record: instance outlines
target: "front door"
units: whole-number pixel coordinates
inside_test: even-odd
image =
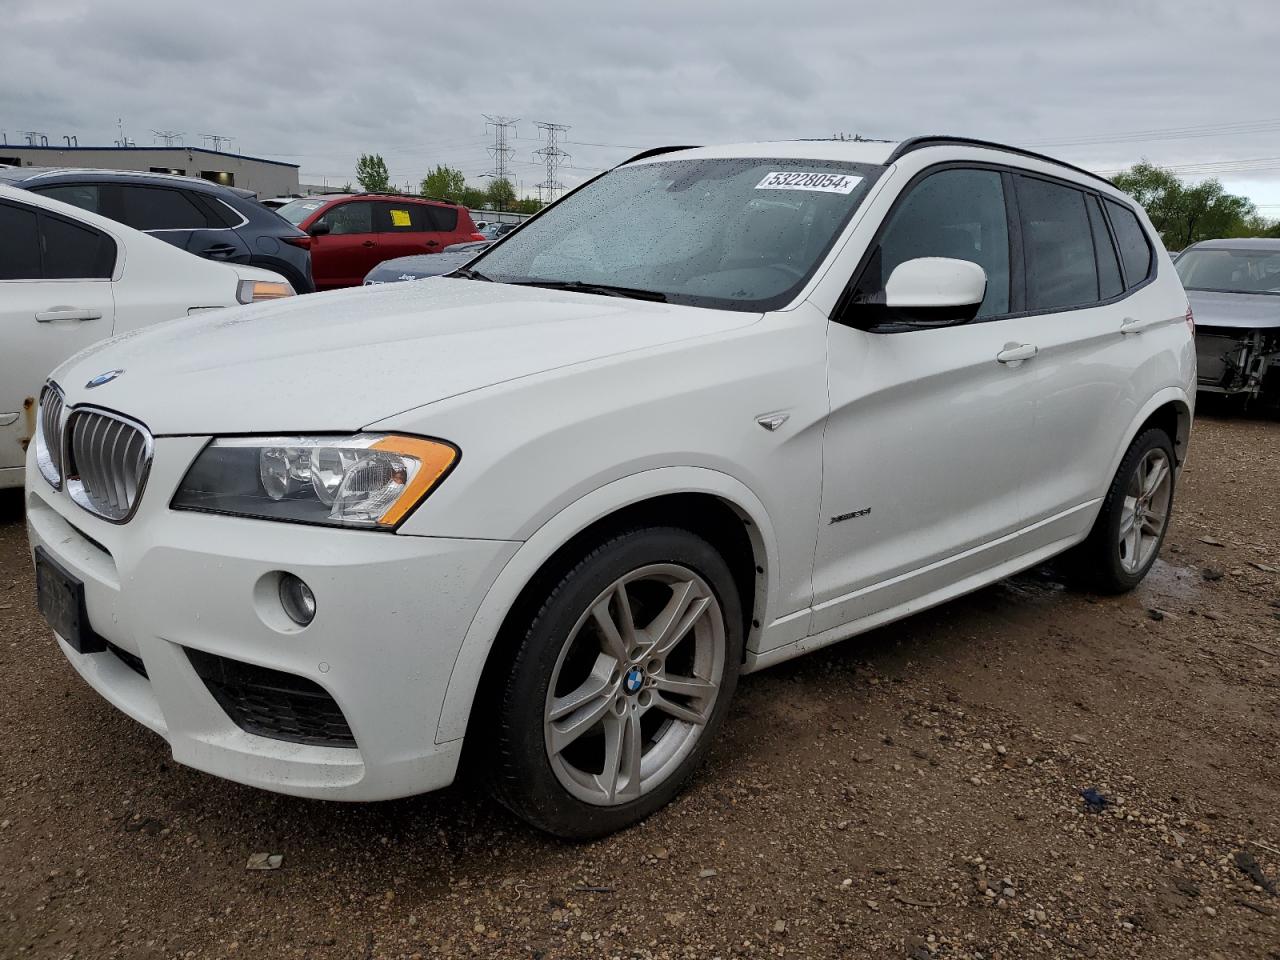
[[[313,236],[311,248],[313,275],[318,289],[330,289],[361,285],[366,274],[384,258],[380,249],[375,207],[372,201],[356,200],[338,205],[325,212],[312,226],[323,225],[328,227],[328,232]]]
[[[1009,235],[1005,199],[1009,177],[993,169],[948,168],[929,174],[909,188],[888,218],[857,285],[856,299],[874,302],[895,266],[916,257],[939,256],[976,261],[988,275],[987,293],[975,322],[929,328],[882,327],[883,333],[831,322],[828,339],[828,381],[831,409],[824,440],[823,491],[815,558],[813,634],[914,601],[926,606],[931,595],[1018,555],[1019,546],[1012,534],[1025,524],[1025,508],[1020,490],[1025,472],[1025,450],[1034,415],[1034,360],[1015,359],[1032,334],[1034,319],[1013,316]]]
[[[83,224],[13,201],[0,201],[0,336],[5,347],[0,350],[0,487],[19,482],[26,449],[34,430],[36,404],[43,381],[56,366],[75,352],[112,334],[114,307],[111,278],[116,260],[116,243],[108,236]]]

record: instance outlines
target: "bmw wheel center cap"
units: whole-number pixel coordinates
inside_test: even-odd
[[[632,667],[626,674],[623,681],[624,690],[629,694],[634,694],[638,692],[643,685],[645,677],[644,672],[638,667]]]

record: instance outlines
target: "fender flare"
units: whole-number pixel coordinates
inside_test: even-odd
[[[1189,439],[1191,421],[1194,416],[1194,403],[1181,387],[1169,386],[1153,395],[1134,417],[1117,449],[1113,453],[1108,470],[1105,475],[1104,493],[1112,481],[1121,461],[1136,437],[1138,432],[1156,410],[1172,402],[1179,404],[1186,411],[1187,423],[1187,435],[1182,438],[1184,442],[1182,450],[1178,450],[1178,437],[1172,438],[1175,445],[1175,456],[1180,452],[1182,456],[1177,465],[1179,473],[1186,459],[1186,446]]]
[[[752,522],[748,531],[761,564],[765,569],[761,616],[764,623],[774,607],[773,594],[778,578],[769,574],[779,568],[776,537],[765,506],[746,484],[725,473],[703,467],[664,467],[632,474],[613,481],[579,498],[544,523],[512,556],[489,589],[471,621],[452,667],[436,730],[437,744],[463,738],[481,677],[505,618],[523,589],[549,559],[567,541],[597,521],[627,507],[660,496],[682,493],[704,493],[719,497]]]

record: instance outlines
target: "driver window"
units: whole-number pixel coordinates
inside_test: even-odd
[[[373,203],[360,201],[343,204],[325,213],[318,221],[329,225],[331,235],[367,234],[373,232]]]
[[[998,171],[970,169],[949,169],[932,174],[916,185],[894,212],[855,290],[856,302],[881,302],[885,285],[894,268],[908,260],[923,257],[944,257],[971,261],[982,267],[988,276],[987,292],[976,316],[980,319],[1009,313],[1010,278],[1008,229],[1002,178]]]

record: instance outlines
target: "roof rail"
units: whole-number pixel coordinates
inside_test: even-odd
[[[931,135],[910,138],[900,142],[884,163],[890,164],[908,153],[934,146],[969,146],[995,150],[1042,161],[1066,168],[1114,187],[1111,181],[1093,172],[1055,158],[1025,149],[995,142],[972,138],[942,135]]]

